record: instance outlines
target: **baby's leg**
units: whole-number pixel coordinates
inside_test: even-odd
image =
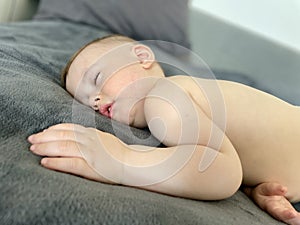
[[[287,188],[282,186],[281,184],[275,183],[263,183],[253,188],[246,187],[242,190],[262,209],[269,213],[271,216],[288,224],[296,225],[300,225],[300,213],[295,210],[295,209],[285,196],[287,192]]]

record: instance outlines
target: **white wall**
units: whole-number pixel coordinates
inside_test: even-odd
[[[243,27],[273,40],[281,44],[294,49],[300,52],[300,0],[190,0],[192,5],[205,12],[228,21],[229,22]]]

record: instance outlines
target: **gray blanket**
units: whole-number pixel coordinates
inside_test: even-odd
[[[0,225],[29,224],[65,224],[128,224],[132,225],[137,224],[231,224],[281,224],[262,211],[240,191],[230,198],[222,201],[197,201],[173,197],[122,186],[102,184],[71,175],[48,170],[39,165],[40,157],[33,155],[28,149],[29,145],[26,139],[29,135],[55,124],[63,122],[73,122],[88,126],[93,126],[105,131],[114,133],[128,144],[136,144],[155,145],[160,144],[145,130],[130,129],[133,132],[127,132],[129,127],[119,124],[112,125],[108,119],[95,114],[92,110],[79,104],[71,98],[60,85],[59,73],[72,53],[88,41],[109,33],[88,26],[60,21],[46,21],[42,22],[24,22],[0,26],[0,94],[1,106],[0,123],[1,127],[0,140]],[[73,114],[74,107],[79,113]]]

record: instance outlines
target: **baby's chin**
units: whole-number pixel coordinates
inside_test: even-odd
[[[128,118],[124,118],[122,113],[122,117],[120,114],[113,114],[112,118],[111,119],[120,123],[133,127],[137,128],[142,129],[147,127],[147,123],[145,119],[141,119],[134,115],[130,115]]]
[[[147,127],[147,123],[145,118],[144,111],[143,102],[140,101],[136,104],[135,104],[129,108],[123,105],[121,108],[120,105],[115,104],[112,111],[112,119],[124,124],[129,125],[129,126],[142,129]]]
[[[140,118],[137,116],[131,115],[128,119],[128,120],[126,124],[132,127],[133,127],[137,128],[142,129],[147,127],[147,123],[145,119]]]
[[[131,125],[130,126],[141,129],[143,129],[147,127],[147,125],[146,121],[144,122],[140,122],[134,123]]]

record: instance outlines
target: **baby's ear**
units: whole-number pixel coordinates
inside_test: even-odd
[[[133,51],[133,52],[140,62],[142,64],[143,68],[147,69],[151,67],[155,60],[155,56],[151,49],[147,46],[140,44],[136,44],[138,45],[134,45],[132,49]]]

